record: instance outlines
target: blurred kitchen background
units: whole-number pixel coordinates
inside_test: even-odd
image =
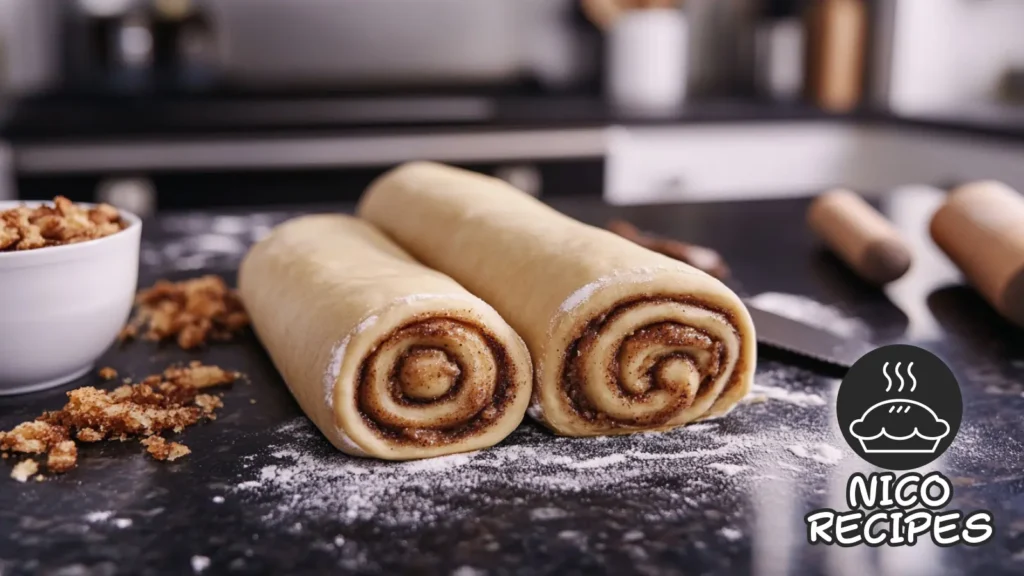
[[[912,182],[941,186],[978,178],[999,178],[1024,191],[1024,0],[259,0],[0,0],[0,198],[39,199],[64,194],[76,200],[102,199],[144,213],[167,208],[352,200],[379,172],[407,159],[434,159],[494,174],[536,195],[600,195],[615,204],[773,197],[814,193],[840,183],[870,195]]]

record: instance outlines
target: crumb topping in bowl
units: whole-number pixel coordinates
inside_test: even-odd
[[[52,205],[42,204],[33,207],[22,205],[0,211],[0,252],[14,252],[74,244],[110,236],[127,228],[129,224],[115,207],[108,204],[100,204],[92,206],[75,204],[63,196],[56,196]]]

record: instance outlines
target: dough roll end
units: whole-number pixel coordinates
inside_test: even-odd
[[[300,406],[334,445],[348,454],[394,460],[424,458],[485,448],[502,440],[521,422],[530,398],[532,368],[525,344],[491,307],[445,276],[420,265],[369,224],[345,216],[326,215],[301,218],[283,224],[250,251],[240,268],[239,289],[259,337]]]
[[[580,289],[592,292],[580,302],[571,296],[553,323],[549,346],[539,363],[538,378],[531,414],[559,433],[581,436],[620,434],[649,430],[664,430],[728,413],[748,393],[756,364],[756,348],[753,326],[743,304],[730,292],[724,292],[710,276],[697,281],[688,275],[666,270],[639,270],[601,279]]]

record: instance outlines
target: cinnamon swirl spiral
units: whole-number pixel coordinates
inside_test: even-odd
[[[337,447],[350,454],[396,460],[428,457],[488,447],[504,438],[520,423],[529,401],[532,369],[524,343],[494,310],[446,276],[419,265],[373,227],[350,217],[321,215],[286,222],[251,250],[240,268],[239,289],[259,337],[298,402],[320,429]]]
[[[431,163],[411,163],[389,172],[372,185],[360,203],[359,214],[379,227],[422,262],[447,274],[494,307],[525,340],[533,360],[536,375],[530,414],[560,434],[580,436],[615,434],[672,427],[726,413],[748,392],[756,364],[755,329],[741,300],[721,282],[690,266],[648,250],[618,236],[568,218],[497,179]]]
[[[359,372],[357,404],[364,420],[382,434],[396,441],[432,445],[450,444],[478,431],[499,417],[507,407],[512,390],[509,385],[512,374],[507,353],[485,329],[462,321],[435,316],[411,323],[394,331],[366,357]]]
[[[546,411],[543,400],[537,402],[537,411],[546,415],[545,420],[569,420],[563,426],[570,426],[580,435],[626,433],[637,430],[668,428],[718,414],[732,407],[747,390],[743,382],[744,342],[736,322],[729,312],[687,297],[662,295],[622,300],[585,323],[579,336],[568,345],[561,368],[559,394],[546,399],[551,406]]]

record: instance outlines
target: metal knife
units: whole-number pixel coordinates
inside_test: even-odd
[[[746,306],[752,318],[759,343],[842,369],[847,369],[863,355],[873,348],[870,344],[854,339],[842,338],[832,333],[760,308],[746,300]],[[712,249],[650,234],[642,231],[626,220],[614,220],[606,226],[609,230],[639,245],[688,264],[724,281],[729,274],[728,268],[720,255]]]
[[[760,308],[745,301],[747,308],[753,321],[759,344],[764,345],[825,363],[838,368],[847,369],[862,356],[874,348],[869,343],[856,339],[844,338],[827,331]]]

